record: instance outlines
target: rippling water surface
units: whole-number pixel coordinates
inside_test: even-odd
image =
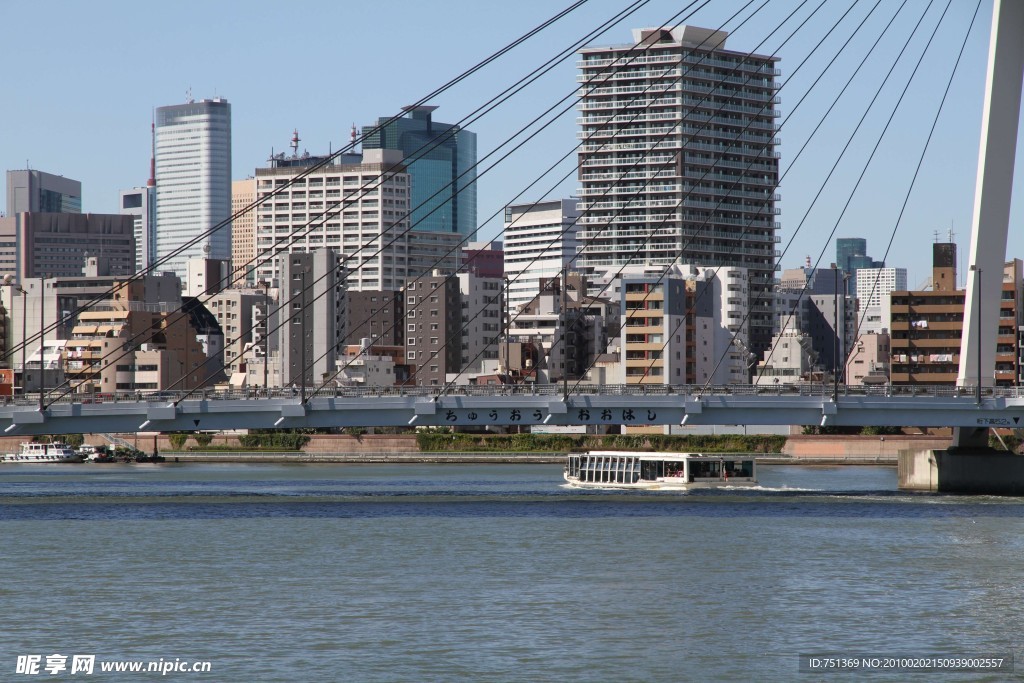
[[[535,465],[231,465],[68,465],[0,467],[0,681],[13,678],[17,654],[90,653],[104,659],[212,661],[211,674],[169,674],[167,680],[270,681],[634,681],[815,679],[797,671],[797,653],[965,654],[1016,653],[1024,671],[1024,501],[897,493],[894,468],[761,467],[759,489],[664,493],[584,491],[562,487],[560,467]]]

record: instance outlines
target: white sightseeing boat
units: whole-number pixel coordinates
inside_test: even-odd
[[[21,463],[46,463],[83,462],[82,456],[69,446],[58,442],[52,443],[22,443],[19,453],[5,454],[2,458],[2,462]]]
[[[658,453],[611,451],[592,451],[587,453],[568,454],[563,478],[572,486],[595,488],[612,488],[662,490],[681,490],[756,485],[755,459],[751,457],[728,455],[707,455],[688,453]]]

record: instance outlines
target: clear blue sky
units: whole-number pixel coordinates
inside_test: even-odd
[[[316,0],[304,2],[172,2],[0,0],[5,101],[0,129],[0,162],[7,169],[30,167],[79,179],[83,184],[83,209],[95,212],[116,212],[118,190],[144,184],[148,174],[152,108],[184,101],[189,90],[196,99],[221,95],[232,103],[234,178],[248,177],[274,150],[283,151],[296,127],[305,149],[314,154],[346,144],[351,125],[364,126],[413,102],[570,3],[539,0],[357,3]],[[794,239],[781,264],[792,268],[825,250],[822,266],[834,260],[834,246],[825,242],[925,40],[917,38],[833,179],[797,234],[796,229],[838,153],[927,0],[909,0],[900,20],[802,157],[793,164],[795,155],[898,3],[887,0],[817,88],[794,113],[793,108],[872,2],[860,0],[834,37],[796,75],[793,71],[853,0],[829,0],[808,25],[778,52],[785,86],[780,93],[782,117],[793,114],[781,132],[783,168],[793,167],[782,186],[782,247]],[[887,261],[910,269],[911,287],[929,275],[933,231],[955,231],[965,273],[974,188],[991,0],[985,0],[922,172]],[[871,256],[882,256],[974,3],[955,1],[870,170],[835,235],[867,237]],[[555,26],[436,100],[438,119],[452,124],[627,5],[622,0],[592,0]],[[500,209],[577,142],[572,109],[533,142],[479,179],[479,217],[499,216],[480,232],[485,239],[499,231]],[[567,58],[543,80],[474,124],[481,156],[575,88],[574,57]],[[759,48],[758,44],[801,0],[773,0],[729,39],[728,48],[772,54],[797,23],[794,19]],[[591,44],[629,43],[631,27],[662,25],[686,3],[654,0]],[[746,3],[740,0],[715,0],[686,23],[716,27]],[[574,194],[577,183],[549,177],[519,200]],[[1021,201],[1015,202],[1008,255],[1024,256]],[[923,25],[930,32],[945,1],[938,0]],[[822,0],[809,0],[797,14],[805,17]],[[571,156],[556,177],[574,169]]]

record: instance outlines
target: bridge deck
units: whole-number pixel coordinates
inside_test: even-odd
[[[846,426],[1017,427],[1024,419],[1024,390],[1016,387],[983,388],[980,402],[973,388],[902,386],[840,386],[834,396],[831,385],[775,386],[732,385],[711,387],[650,385],[608,385],[579,387],[564,399],[559,385],[534,386],[461,386],[438,396],[434,387],[391,387],[339,388],[319,392],[302,404],[298,390],[209,391],[187,397],[184,392],[129,393],[65,396],[39,411],[37,396],[17,397],[0,406],[0,425],[8,435],[153,431],[227,430],[231,429],[392,426],[625,425],[793,424]]]

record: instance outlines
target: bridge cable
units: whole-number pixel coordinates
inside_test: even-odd
[[[559,234],[554,236],[547,246],[543,251],[545,251],[551,247],[554,243],[556,241],[568,231],[575,223],[575,220],[573,223],[568,226]],[[351,359],[353,360],[345,364],[345,366],[343,367],[330,378],[327,381],[320,385],[320,389],[324,388],[331,380],[347,368],[355,359]],[[470,365],[478,359],[482,353],[486,351],[487,348],[498,343],[496,339],[492,339],[492,341],[488,343],[487,347],[479,353],[478,353],[476,357],[470,361]],[[441,346],[438,350],[431,354],[430,358],[425,362],[428,362],[437,356],[440,351],[444,349],[447,345],[447,342],[446,344]],[[560,183],[567,178],[573,173],[577,170],[573,169],[570,173],[565,176],[557,181],[555,186]],[[466,328],[464,327],[474,320],[479,316],[480,312],[478,312],[475,316],[466,322],[460,332]],[[442,392],[447,390],[448,387],[452,385],[452,384],[455,380],[453,379],[446,383],[445,387],[441,389]],[[640,163],[639,162],[635,163],[632,167],[626,169],[623,173],[623,175],[624,175],[628,174],[631,170],[633,168]],[[452,373],[456,375],[456,378],[464,372],[465,372],[465,368],[464,368],[457,373]],[[539,256],[533,258],[527,265],[527,267],[536,261]],[[553,168],[558,165],[561,161],[565,159],[567,157],[564,157],[555,163],[552,167]],[[494,297],[492,297],[488,303],[493,303],[497,300],[497,296]],[[518,277],[518,275],[514,278],[509,279],[509,284],[510,284],[515,281]],[[383,333],[382,332],[382,336],[392,329],[394,329],[394,325],[392,325],[392,327],[387,330]],[[653,83],[647,87],[644,92],[652,87],[655,87]],[[672,128],[666,134],[661,137],[665,138],[668,134],[672,132]],[[519,219],[515,219],[517,220],[515,221],[508,226],[506,227],[510,227],[515,224],[515,223]],[[575,148],[568,153],[572,154],[575,150]],[[763,4],[758,10],[758,11],[765,6]],[[549,170],[543,175],[546,175],[548,171],[549,173],[551,169],[550,167]],[[446,280],[446,281],[452,277],[454,276],[449,276]],[[713,88],[712,91],[717,90],[717,85],[716,88]],[[643,93],[639,93],[641,94],[636,97],[639,97],[643,95]],[[750,16],[746,21],[750,19],[753,15]],[[517,316],[523,312],[520,311],[517,315]],[[703,61],[703,57],[698,63],[699,65],[700,61]],[[720,81],[719,85],[723,82],[725,81],[723,80],[724,81]],[[606,195],[608,191],[610,191],[611,187],[609,190],[605,192]],[[687,75],[684,72],[683,76]],[[687,69],[687,74],[689,70],[690,69]],[[600,152],[600,149],[596,150]],[[504,230],[500,231],[504,233]],[[521,276],[524,273],[520,273]],[[602,143],[605,144],[609,144],[607,143]],[[648,183],[650,182],[652,181],[648,181]],[[692,68],[694,67],[689,67]],[[499,235],[501,234],[500,232]]]
[[[792,110],[778,127],[778,130],[782,130],[810,93],[817,85],[856,35],[880,4],[881,0],[879,0],[864,17],[851,34],[799,100]],[[831,34],[840,24],[854,7],[857,3],[853,3],[825,35],[817,43],[791,73],[786,83],[779,87],[779,92],[790,82],[793,76],[801,70],[814,54],[824,43]],[[768,202],[773,200],[773,194],[781,184],[782,181],[800,155],[799,153],[790,164],[790,168],[785,171],[767,192],[767,197],[762,209],[766,206]],[[583,381],[596,364],[598,358],[597,355],[575,383],[573,388],[574,392],[578,390]],[[741,238],[746,234],[754,220],[759,218],[762,211],[758,211],[747,223],[736,238]],[[726,196],[720,199],[713,211],[718,209],[736,186],[742,184],[742,176],[727,190]],[[697,295],[692,305],[686,312],[683,319],[692,312],[693,308],[706,293],[707,289],[702,289]],[[693,236],[686,244],[681,246],[678,258],[681,263],[686,249],[699,234]],[[660,274],[653,285],[659,284],[668,274],[672,266],[668,265]],[[645,370],[640,382],[643,386],[642,379],[647,377],[653,366],[653,361],[658,358],[652,358],[652,361]],[[713,270],[716,275],[724,266],[707,266],[705,272]],[[710,216],[698,227],[698,231],[713,219]],[[663,343],[659,353],[664,351],[668,344],[668,339]],[[748,171],[757,159],[748,163],[744,171]],[[731,254],[742,245],[737,245],[726,253]],[[649,290],[641,301],[645,302],[652,291]],[[669,333],[669,339],[678,329],[679,325]],[[620,270],[612,280],[621,275],[624,269]],[[905,6],[907,0],[903,0]],[[703,175],[697,182],[703,179]]]
[[[913,176],[885,250],[882,261],[884,262],[890,252],[897,232],[902,222],[910,197],[915,186],[926,154],[929,148],[940,116],[952,85],[954,77],[958,69],[970,35],[977,18],[980,8],[981,0],[978,1],[962,43],[939,105],[929,131],[924,148],[918,160]],[[881,274],[879,271],[874,278],[868,299],[869,301],[874,297]],[[857,332],[863,323],[867,313],[865,306],[864,316],[855,324],[854,343],[858,337]]]
[[[358,143],[403,117],[401,112],[378,124],[347,145],[301,172],[266,196],[258,199],[154,262],[137,272],[118,280],[117,284],[59,319],[39,332],[35,333],[7,351],[0,360],[5,360],[11,357],[30,341],[36,341],[47,332],[56,331],[68,318],[74,318],[94,305],[105,301],[125,285],[155,271],[169,260],[180,255],[186,250],[216,232],[231,225],[233,221],[285,191],[295,183],[331,163],[334,159],[355,148]],[[557,13],[482,60],[419,100],[411,107],[420,106],[453,87],[473,74],[541,32],[583,5],[590,0],[577,0],[573,4]]]
[[[570,97],[575,93],[578,88],[574,88],[572,92],[560,101],[564,101]],[[415,282],[421,279],[426,276],[426,273],[425,273],[412,280],[412,282]],[[561,112],[559,112],[559,116],[560,115],[566,111],[567,111],[573,107],[575,105],[570,105],[570,106]],[[567,155],[558,161],[552,168],[566,158],[568,158],[569,155]],[[322,354],[320,357],[314,360],[314,363],[320,359],[321,359],[328,354]],[[435,266],[436,265],[440,263],[444,260],[445,257],[441,257],[443,258],[435,262]],[[463,266],[468,265],[469,262],[473,260],[472,258],[466,263],[464,263],[459,266],[460,268]],[[327,379],[324,385],[321,385],[321,387],[326,385],[326,383],[329,383],[333,378],[334,377]],[[641,52],[645,51],[651,47],[652,46],[645,46],[641,51]],[[389,331],[395,328],[393,324],[392,327],[385,331],[383,334],[385,334]],[[274,331],[276,331],[276,329],[279,329],[285,323],[282,323],[277,326]],[[634,55],[629,61],[635,60],[638,56],[639,55]],[[345,369],[343,368],[333,375],[336,377],[339,373]],[[542,178],[549,172],[550,172],[551,169],[550,169],[544,173],[541,177]],[[363,321],[363,323],[359,326],[355,328],[358,329],[368,321]],[[497,212],[488,219],[489,220],[495,216],[498,214],[496,213],[501,213],[499,212],[501,211]],[[316,296],[318,297],[314,297],[314,300],[318,298],[323,294],[326,292],[322,292],[321,295]],[[389,299],[384,302],[385,304],[394,299]],[[750,0],[747,4],[747,5],[752,4],[753,0]],[[530,185],[536,184],[537,180],[536,180]],[[551,112],[550,111],[555,108],[553,107],[547,111]],[[454,277],[454,273],[453,275],[448,276],[449,278]],[[765,0],[765,4],[767,4],[768,0]],[[322,279],[323,275],[322,277],[317,279],[317,281],[321,279]],[[680,13],[676,15],[677,17],[682,13]],[[553,121],[548,124],[545,125],[551,125],[549,124],[554,122]],[[704,4],[706,5],[707,3],[705,0]],[[573,151],[575,151],[575,147],[574,146]],[[691,3],[691,5],[692,7],[692,4],[696,4],[695,3]],[[525,193],[526,189],[522,192]],[[329,354],[332,351],[328,351]],[[573,152],[571,151],[569,154],[570,154]],[[182,400],[184,399],[180,399],[178,400]],[[561,179],[564,180],[564,179],[565,178]],[[558,181],[561,182],[561,181],[562,180]],[[376,252],[379,253],[379,252],[380,251]],[[569,176],[564,176],[567,177]],[[452,252],[447,252],[450,253]]]
[[[626,267],[639,252],[654,235],[653,230],[642,242],[634,251],[633,253],[627,261],[622,267],[619,272],[621,273],[622,269]],[[799,9],[799,7],[797,7],[780,25],[773,30],[769,37],[781,28]],[[602,290],[598,294],[595,298],[588,295],[584,297],[590,299],[599,298],[600,294],[615,280],[615,277],[612,277]],[[806,22],[806,21],[810,19],[810,15],[808,18],[804,20],[800,27],[799,27],[786,39],[787,41],[792,38],[795,34]],[[567,333],[567,329],[564,329],[562,335],[559,339],[554,342],[553,346],[556,345],[564,339],[564,335]],[[721,82],[720,80],[718,85],[711,89],[711,92],[715,92],[722,83],[724,83],[728,76],[725,76]],[[742,135],[744,131],[748,129],[753,124],[753,120],[746,125],[743,129],[739,135]],[[655,179],[653,178],[649,180],[640,187],[640,191],[647,186],[651,182]],[[612,220],[622,213],[621,212],[626,207],[622,207],[619,212],[613,215],[610,220]],[[451,386],[455,380],[453,379],[447,383],[443,391],[447,390],[447,388]],[[811,16],[819,10],[825,3],[823,2],[812,12]],[[484,351],[481,351],[471,362],[470,360],[470,365],[477,360]],[[523,311],[519,311],[512,319],[514,321],[519,315],[523,313]],[[691,194],[693,190],[692,190],[686,194],[681,201],[685,201],[686,197],[687,197]],[[729,73],[735,73],[740,68],[738,67]],[[563,375],[563,383],[567,381],[567,377]],[[684,122],[689,116],[688,114],[683,117]],[[456,374],[456,380],[459,374],[460,376],[464,370]],[[728,105],[730,102],[724,102],[723,107]],[[626,173],[627,173],[636,165],[627,169]],[[568,314],[563,314],[567,321],[568,319]],[[768,106],[767,104],[762,107],[762,111]],[[748,77],[746,82],[749,82],[752,76]],[[666,215],[666,219],[661,222],[664,223],[669,218]],[[717,165],[717,160],[712,166],[712,168]],[[704,126],[703,126],[697,131],[703,130]],[[562,234],[563,234],[570,228],[565,229]],[[566,278],[563,274],[563,283]],[[767,38],[760,43],[763,44],[767,39]],[[575,258],[570,260],[570,265]],[[702,102],[706,100],[706,97],[702,99]],[[561,236],[560,235],[553,238],[556,239]],[[563,271],[564,273],[567,269],[567,266]],[[554,239],[549,245],[553,244]],[[711,171],[709,170],[705,175]],[[564,326],[567,328],[569,325]],[[472,318],[471,320],[468,322],[472,322]],[[690,139],[693,140],[692,136]],[[702,58],[700,61],[704,60]],[[737,142],[739,139],[737,137]],[[535,257],[534,261],[537,259]],[[495,341],[491,343],[496,343]],[[801,3],[801,5],[805,3]],[[662,139],[664,139],[664,135],[663,137]],[[749,53],[752,54],[754,53]],[[577,384],[578,386],[578,381]]]
[[[520,148],[533,137],[545,128],[555,122],[556,119],[552,119],[539,130],[530,135],[527,139],[517,145],[514,149],[507,153],[491,166],[477,176],[478,178],[485,174],[495,166],[498,163],[506,158],[513,152]],[[470,236],[466,236],[466,237],[451,249],[447,252],[439,259],[432,265],[436,266],[442,264],[447,257],[455,251],[465,242],[469,240]],[[521,133],[526,130],[532,125],[541,119],[545,115],[553,110],[558,104],[548,109],[547,112],[536,118],[530,123],[523,127],[519,132],[512,136],[509,140],[511,140],[518,136]],[[392,244],[398,238],[393,238],[391,242],[381,247],[364,261],[356,267],[361,267],[366,264],[369,260],[373,258],[382,252],[386,248]],[[319,357],[313,360],[312,364],[307,365],[307,369],[324,357],[334,351],[340,344],[340,342]],[[302,291],[305,291],[311,288],[318,282],[331,273],[325,273],[325,274],[316,279],[305,287],[304,287]],[[574,88],[570,93],[560,100],[561,103],[573,96],[578,89],[579,88]],[[200,388],[202,386],[198,386],[184,396],[179,398],[177,402],[183,400]],[[269,332],[275,332],[287,323],[287,319],[280,323],[272,330]],[[425,272],[413,279],[411,282],[417,282],[428,274]],[[467,262],[460,265],[459,268],[467,265],[476,258],[476,254],[474,256],[467,260]],[[356,253],[368,247],[375,240],[371,240],[369,244],[364,245],[359,248]],[[277,310],[279,311],[287,306],[287,302],[282,301],[280,305]],[[327,292],[325,291],[314,297],[312,301],[316,301]],[[288,302],[294,301],[295,297],[300,296],[301,292],[297,293],[294,293],[291,299],[288,300]],[[569,110],[574,105],[570,105],[569,107],[558,113],[559,116]],[[360,325],[354,329],[358,329],[365,325],[368,320],[364,320]],[[644,52],[651,47],[646,45],[640,52]],[[703,0],[702,7],[708,4],[709,0]],[[387,299],[382,303],[386,304],[394,300],[392,299]],[[496,216],[501,210],[492,215],[488,220]],[[383,333],[385,334],[395,327],[393,326]],[[695,4],[697,4],[696,1],[690,3],[691,8]],[[466,188],[461,188],[455,193],[457,194]],[[350,256],[346,256],[344,260],[345,261],[349,260]],[[635,55],[631,60],[635,60],[639,55]],[[684,12],[680,12],[675,16],[678,17]],[[747,4],[751,4],[754,0],[749,0]],[[504,143],[497,148],[498,149],[508,143]],[[436,196],[442,192],[440,191],[434,195]],[[328,384],[332,379],[327,379]],[[429,199],[422,203],[426,204]],[[536,181],[530,185],[536,184]],[[548,174],[546,171],[544,175]],[[235,360],[239,359],[237,356]],[[563,161],[566,157],[563,157]],[[336,375],[339,373],[335,373],[335,377]],[[540,177],[543,178],[543,175]],[[525,190],[522,192],[525,193]],[[765,0],[766,2],[769,0]]]
[[[635,11],[640,7],[649,2],[651,0],[637,0],[637,2],[634,2],[632,6],[626,10],[620,12],[615,16],[612,19],[606,20],[605,24],[598,28],[593,30],[589,35],[580,41],[577,41],[581,44],[587,40],[593,35],[596,35],[603,31],[610,24],[616,23]],[[529,76],[522,79],[514,86],[509,88],[501,95],[492,99],[488,104],[490,104],[497,100],[504,95],[506,95],[511,91],[525,82],[529,82],[535,79],[535,75],[539,73],[545,73],[551,69],[557,62],[557,61],[561,59],[563,55],[561,55],[553,59],[543,66],[538,68]],[[413,211],[417,210],[428,203],[434,198],[441,194],[446,190],[443,188],[439,190],[432,196],[423,201],[420,205],[413,208],[403,217],[397,221],[400,222],[410,215]],[[264,258],[264,262],[271,259],[279,253],[281,253],[281,248],[279,244],[276,244],[268,250],[272,254],[265,259]],[[324,216],[331,213],[331,210],[330,210],[321,214],[313,219],[304,226],[303,227],[309,226],[313,223],[319,222],[326,219]],[[310,231],[319,226],[313,224],[308,231],[297,236],[292,239],[289,245],[294,243],[298,239],[305,236]],[[409,226],[411,227],[404,231],[396,237],[392,239],[388,246],[393,243],[399,238],[410,231],[414,226]],[[300,177],[304,177],[310,173],[314,169],[308,169],[294,179],[293,181]],[[337,208],[337,204],[331,209],[335,211],[333,215],[335,215],[345,207]],[[432,141],[432,145],[427,151],[434,148],[441,143],[437,141]],[[363,190],[364,189],[376,189],[380,183],[378,182],[377,187],[370,187],[370,185],[364,186]],[[414,153],[413,158],[418,154],[423,154],[423,148]],[[433,209],[427,216],[431,215],[435,211],[441,208],[438,206]],[[136,337],[143,336],[149,332],[147,331],[136,335],[135,339]],[[360,246],[359,251],[364,249],[369,245],[365,244]],[[377,181],[383,182],[383,175],[374,180]],[[260,257],[255,258],[250,260],[246,265],[250,264],[255,261]],[[344,260],[346,261],[353,257],[350,255],[346,255]],[[58,400],[68,393],[66,392],[54,400]],[[279,310],[285,306],[285,304],[283,301],[278,309]],[[697,0],[693,0],[690,4],[691,6],[697,3]],[[509,139],[514,139],[519,133],[515,134]],[[371,240],[369,244],[371,244],[376,240],[376,235],[373,240]],[[83,382],[79,383],[79,387],[82,383],[92,380],[83,380]],[[308,288],[312,287],[316,282],[310,284]],[[183,311],[184,315],[188,315],[188,311]],[[705,5],[710,0],[704,0]],[[478,113],[481,109],[485,109],[482,107],[477,110]],[[187,301],[182,307],[183,308],[187,305]],[[71,380],[67,380],[64,384],[66,384]],[[381,124],[378,128],[382,126],[387,124]],[[473,168],[475,167],[480,164],[475,164]],[[186,379],[187,375],[182,378],[182,379]],[[322,167],[322,163],[317,165]],[[462,175],[465,175],[470,171],[468,171]],[[441,261],[443,261],[445,257],[442,257]],[[212,356],[209,360],[217,356]],[[519,87],[518,89],[520,90],[523,88]],[[292,180],[288,182],[291,184]],[[129,341],[134,341],[134,337],[133,339]],[[507,143],[506,141],[502,146]],[[497,148],[500,149],[501,145]],[[492,110],[495,107],[491,107]],[[376,252],[380,254],[380,251]],[[130,349],[129,352],[133,352]],[[450,255],[451,251],[448,252]],[[346,202],[347,204],[351,202]],[[365,134],[369,135],[370,133]],[[238,269],[239,271],[242,269]],[[63,384],[60,386],[64,386]],[[490,153],[493,154],[494,152]]]
[[[827,239],[826,244],[816,261],[815,266],[820,262],[828,243],[831,239],[865,175],[908,90],[918,71],[953,0],[949,0],[933,30],[896,104],[890,113],[887,121],[862,169],[855,185]],[[910,39],[908,39],[864,113],[844,147],[839,157],[826,178],[797,228],[786,249],[791,245],[814,205],[851,144],[870,110],[878,98],[909,45]],[[911,37],[916,33],[935,0],[931,0],[915,27]],[[778,343],[778,338],[766,358],[766,362],[771,358]],[[798,302],[807,291],[808,283],[805,283],[799,295]],[[792,317],[792,312],[783,329],[788,328],[788,322]],[[763,374],[763,366],[757,377],[758,380]],[[701,392],[708,388],[706,383]],[[718,364],[722,362],[723,358],[720,358]]]

